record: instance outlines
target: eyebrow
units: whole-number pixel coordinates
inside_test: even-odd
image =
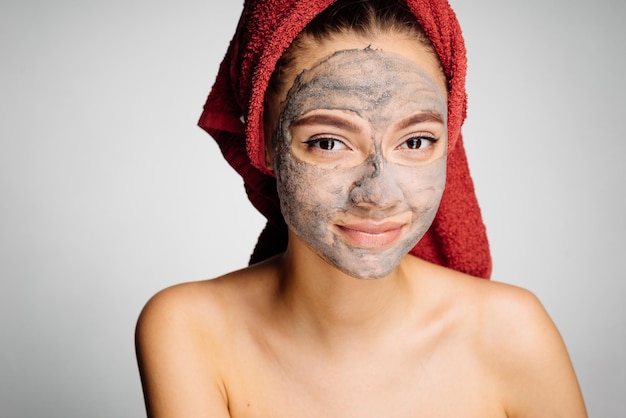
[[[426,122],[435,122],[443,124],[443,117],[437,112],[429,112],[422,112],[411,116],[401,121],[398,126],[398,129],[405,129],[413,125],[414,125]]]
[[[355,124],[342,118],[331,115],[317,114],[311,115],[306,115],[297,119],[293,122],[292,127],[296,127],[306,125],[316,125],[314,124],[331,126],[354,133],[360,131],[359,127]]]

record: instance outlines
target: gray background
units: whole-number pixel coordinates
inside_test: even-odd
[[[16,0],[0,4],[0,417],[136,417],[144,415],[133,345],[134,322],[144,302],[159,289],[177,282],[209,278],[245,265],[263,221],[246,200],[240,179],[224,162],[211,138],[195,125],[235,26],[242,1],[58,0]],[[624,271],[626,221],[624,143],[626,108],[626,1],[453,0],[469,49],[469,116],[464,131],[472,170],[493,249],[494,279],[527,287],[539,296],[565,337],[592,417],[626,417],[626,323]]]

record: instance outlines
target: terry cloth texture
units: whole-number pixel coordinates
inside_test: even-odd
[[[264,95],[276,63],[298,33],[317,15],[332,4],[335,0],[246,0],[236,32],[222,61],[214,84],[209,94],[198,124],[214,138],[227,161],[242,177],[249,200],[268,220],[249,262],[254,263],[286,250],[287,228],[281,213],[273,175],[265,169],[263,114]],[[442,65],[449,86],[448,105],[448,133],[449,149],[446,186],[438,212],[432,226],[410,253],[415,256],[478,277],[489,278],[491,273],[491,259],[486,232],[470,174],[460,129],[466,116],[466,51],[460,27],[455,14],[446,0],[407,0],[407,4],[431,41]]]

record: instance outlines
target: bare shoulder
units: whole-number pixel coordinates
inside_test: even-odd
[[[148,300],[139,317],[137,325],[137,331],[139,335],[148,334],[146,338],[161,332],[186,332],[198,337],[207,337],[209,333],[215,334],[224,333],[233,320],[239,320],[233,315],[244,315],[246,310],[255,308],[263,299],[261,292],[270,288],[269,284],[275,279],[272,260],[255,266],[246,268],[213,279],[182,283],[161,290]]]
[[[461,305],[473,306],[477,356],[487,374],[500,392],[502,401],[508,417],[586,417],[586,411],[576,376],[564,343],[557,328],[539,299],[530,291],[513,285],[469,277],[456,272],[448,272],[445,286],[453,287],[463,295]]]
[[[205,331],[210,329],[213,333],[223,324],[229,310],[228,305],[225,301],[228,297],[230,289],[236,287],[237,279],[233,279],[230,274],[213,279],[199,281],[180,283],[164,289],[158,292],[148,300],[139,317],[137,326],[138,332],[150,330],[166,332],[171,329],[182,330],[198,327]]]
[[[258,278],[266,274],[263,269],[245,269],[215,279],[184,283],[169,287],[157,293],[147,302],[138,318],[135,337],[137,357],[149,417],[172,417],[176,416],[197,417],[228,417],[228,400],[223,380],[228,354],[228,348],[232,343],[233,324],[237,322],[247,309],[246,300],[258,285]]]

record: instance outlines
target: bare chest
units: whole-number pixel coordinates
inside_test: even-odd
[[[334,355],[323,354],[301,347],[297,349],[284,349],[279,352],[247,348],[239,352],[238,360],[233,360],[226,381],[231,417],[248,417],[326,417],[385,418],[487,417],[502,418],[506,416],[497,395],[496,386],[470,350],[443,343],[436,347],[408,350],[402,348],[379,351],[364,347]]]

